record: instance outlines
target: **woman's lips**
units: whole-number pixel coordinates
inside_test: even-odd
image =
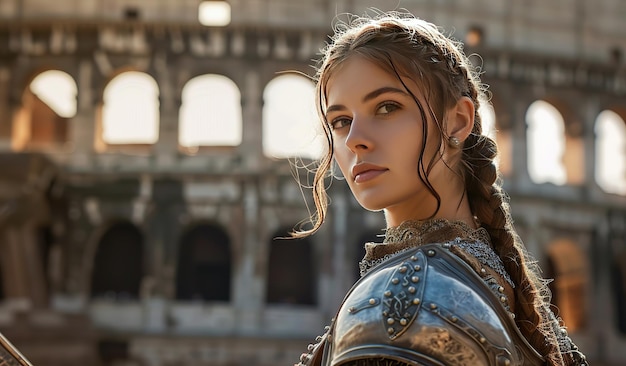
[[[377,177],[387,171],[388,169],[377,165],[363,162],[355,165],[352,169],[352,176],[355,183],[363,183],[373,179]]]
[[[357,174],[354,178],[354,182],[357,183],[363,183],[373,179],[387,171],[385,170],[367,170]]]

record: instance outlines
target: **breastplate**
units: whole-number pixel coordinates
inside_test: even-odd
[[[348,294],[326,336],[321,364],[325,366],[336,366],[349,364],[355,361],[374,358],[397,361],[411,365],[491,365],[544,365],[544,360],[527,342],[497,295],[469,265],[448,250],[449,246],[440,244],[428,244],[404,252],[380,264],[358,281]]]

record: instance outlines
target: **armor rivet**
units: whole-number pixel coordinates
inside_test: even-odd
[[[412,282],[415,283],[419,282],[419,277],[417,276],[413,276],[411,279]]]
[[[421,270],[421,266],[419,265],[415,265],[414,268],[415,271],[419,271]]]
[[[560,329],[561,333],[566,335],[567,334],[567,330],[564,328],[562,328]]]
[[[376,303],[376,299],[372,298],[369,299],[369,304],[371,305],[375,305]]]
[[[395,332],[394,328],[391,327],[387,329],[387,332],[390,334],[396,333]]]
[[[511,312],[510,315],[512,319],[515,319],[516,316],[515,313]]]
[[[392,295],[391,291],[388,290],[384,292],[384,296],[389,297]]]
[[[414,294],[416,291],[415,287],[412,286],[408,288],[408,292],[412,294]]]
[[[485,268],[481,268],[480,272],[481,270],[481,273],[485,274],[486,272]]]
[[[391,282],[393,283],[391,284],[397,284],[399,283],[399,279],[397,278],[393,278]]]
[[[505,296],[501,296],[500,299],[501,302],[504,303],[508,300],[506,298]]]
[[[349,307],[348,312],[350,313],[354,313],[356,311],[356,307]]]
[[[403,318],[400,320],[400,324],[404,326],[407,325],[408,322],[407,319]]]
[[[499,288],[498,286],[498,291],[501,293],[503,293],[505,289],[503,288],[505,287],[500,286]]]
[[[410,258],[412,261],[416,261],[419,259],[415,256],[411,256]]]
[[[433,303],[431,303],[430,306],[430,308],[434,310],[435,309],[437,309],[437,305]]]
[[[415,298],[414,300],[413,298],[413,304],[415,305],[419,305],[421,301],[419,298]]]
[[[392,318],[388,318],[387,321],[387,322],[389,325],[393,325],[395,322],[396,321]]]
[[[443,244],[443,247],[447,249],[451,247],[452,246],[448,243],[444,243],[446,244]]]
[[[433,256],[435,255],[435,251],[433,250],[428,250],[427,253],[427,255],[432,257]]]
[[[382,315],[384,316],[382,317],[387,317],[388,316],[388,312],[387,311],[383,311]]]
[[[455,323],[459,320],[458,319],[456,316],[452,316],[451,319],[452,322]]]
[[[483,344],[486,342],[486,338],[484,337],[480,337],[479,339],[480,343],[484,343]]]
[[[399,272],[401,273],[405,273],[407,271],[407,267],[405,266],[403,266],[399,268]]]

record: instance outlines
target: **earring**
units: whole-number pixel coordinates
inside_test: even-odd
[[[452,136],[450,137],[448,142],[451,147],[457,148],[460,146],[461,142],[458,137]]]

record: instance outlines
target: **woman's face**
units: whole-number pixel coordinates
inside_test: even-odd
[[[423,120],[418,106],[401,81],[374,63],[359,55],[352,55],[333,72],[326,86],[327,105],[325,113],[333,135],[335,158],[354,196],[363,207],[369,210],[385,210],[388,224],[396,225],[407,219],[422,219],[430,217],[436,211],[436,200],[418,176],[418,160],[421,153],[424,136],[423,127],[428,124],[428,143],[423,157],[424,165],[428,165],[434,155],[438,153],[436,145],[441,136],[433,121]],[[439,158],[428,178],[437,192],[443,196],[450,171],[440,159]],[[407,78],[403,78],[404,83],[425,107],[423,93],[415,82]]]

